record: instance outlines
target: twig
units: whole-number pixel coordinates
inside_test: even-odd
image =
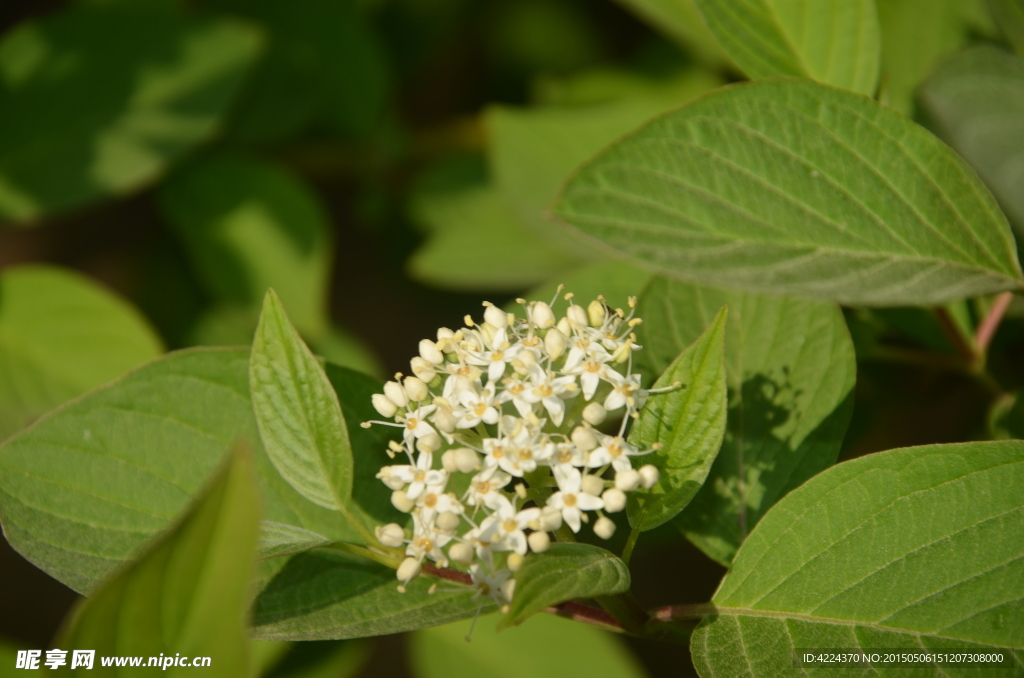
[[[557,615],[617,632],[625,632],[624,628],[613,616],[601,609],[570,601],[551,607],[546,608],[546,612]],[[469,574],[448,568],[441,568],[425,562],[422,569],[424,574],[463,585],[472,586],[472,581]]]
[[[978,355],[982,360],[986,356],[988,347],[998,328],[1008,307],[1012,301],[1013,292],[1005,292],[997,296],[989,311],[976,330],[975,340]]]
[[[716,613],[717,609],[715,605],[711,603],[703,603],[701,604],[679,605],[662,607],[651,611],[650,615],[653,620],[664,622],[686,620],[696,620]]]
[[[949,313],[947,308],[939,306],[934,309],[935,314],[945,334],[950,341],[965,364],[971,367],[975,366],[978,361],[978,350],[970,345]]]

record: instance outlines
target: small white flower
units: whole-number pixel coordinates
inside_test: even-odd
[[[567,473],[556,473],[559,491],[553,494],[547,501],[547,505],[560,510],[563,519],[573,532],[580,532],[582,511],[596,510],[603,508],[603,501],[598,497],[582,492],[582,478],[580,472],[574,468]]]
[[[640,391],[640,374],[635,374],[625,377],[611,368],[606,368],[603,378],[613,385],[613,389],[604,402],[604,407],[609,411],[613,411],[629,403],[632,409],[636,407],[636,397]]]
[[[524,400],[533,403],[541,403],[550,416],[552,421],[556,426],[561,425],[564,416],[565,408],[564,399],[574,396],[578,391],[575,381],[575,377],[569,376],[555,378],[553,374],[536,365],[530,371],[530,386],[523,395]]]
[[[595,522],[593,529],[595,534],[599,537],[606,540],[611,538],[614,534],[616,526],[609,518],[602,516]]]
[[[391,475],[410,485],[405,491],[409,499],[414,500],[429,486],[444,486],[448,480],[446,471],[432,469],[432,455],[421,453],[418,457],[415,465],[391,466]]]
[[[528,543],[531,551],[537,553],[541,553],[547,550],[550,545],[550,538],[547,532],[535,531],[528,536]]]
[[[421,357],[428,362],[434,365],[440,365],[445,360],[442,352],[434,342],[428,339],[424,339],[419,342],[419,352]]]
[[[615,513],[624,509],[626,504],[627,499],[625,493],[620,489],[614,487],[605,490],[601,496],[604,503],[604,510],[610,513]]]
[[[494,551],[505,551],[510,550],[520,554],[525,554],[527,550],[527,540],[524,530],[530,522],[538,519],[541,514],[541,508],[533,508],[517,511],[510,501],[506,497],[501,496],[495,507],[493,512],[480,526],[480,540],[491,543]]]
[[[430,434],[436,434],[435,430],[427,421],[429,416],[436,410],[436,406],[432,405],[426,405],[415,410],[410,411],[404,416],[397,419],[403,426],[403,437],[407,446],[412,447],[415,439],[418,439]]]
[[[425,521],[419,515],[414,514],[414,527],[413,536],[406,549],[406,555],[422,561],[425,557],[433,561],[443,563],[447,561],[442,549],[453,537],[440,531]]]
[[[599,467],[610,464],[615,471],[620,472],[631,469],[632,465],[629,457],[643,454],[619,436],[602,436],[602,444],[590,454],[588,465],[593,468]]]
[[[388,397],[383,394],[376,393],[371,396],[371,400],[374,408],[384,417],[389,418],[394,416],[398,409],[397,405],[391,401]]]
[[[486,573],[479,564],[474,564],[468,569],[475,589],[473,598],[488,597],[501,606],[508,602],[501,591],[502,586],[510,579],[512,572],[506,569],[499,570],[490,574]]]
[[[641,484],[644,489],[649,489],[654,486],[658,482],[660,474],[658,468],[650,464],[642,466],[639,470],[639,474],[641,478]]]
[[[464,497],[465,503],[472,506],[479,506],[493,509],[502,495],[498,492],[511,481],[511,476],[498,470],[495,466],[480,473],[471,480],[470,486]]]
[[[375,530],[375,535],[382,545],[390,547],[399,547],[404,543],[405,535],[403,528],[394,522],[383,526],[378,526]]]
[[[496,383],[504,373],[508,364],[513,360],[522,349],[521,345],[510,345],[507,339],[506,329],[502,328],[496,331],[489,351],[470,351],[466,359],[469,364],[486,367],[490,383]]]
[[[482,422],[488,424],[496,424],[499,418],[499,412],[495,402],[495,390],[491,383],[479,390],[462,390],[459,395],[459,401],[463,408],[455,426],[462,429],[473,428]]]
[[[384,389],[384,394],[394,404],[399,408],[405,407],[408,403],[408,399],[404,389],[400,384],[394,381],[385,382]]]

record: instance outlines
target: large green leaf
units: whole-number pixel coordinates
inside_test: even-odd
[[[645,674],[624,643],[608,632],[548,615],[537,615],[526,624],[496,633],[502,615],[491,615],[475,622],[468,620],[415,632],[410,639],[410,667],[415,678],[477,678],[482,675],[491,678],[565,678],[569,676],[586,676],[592,678],[642,678]]]
[[[592,545],[577,543],[555,543],[544,553],[529,555],[516,573],[516,587],[509,610],[498,624],[499,630],[522,623],[525,619],[547,608],[570,600],[618,594],[630,589],[630,573],[624,562],[608,551]]]
[[[101,8],[78,5],[20,25],[0,42],[0,217],[24,220],[89,203],[110,195],[123,195],[155,179],[170,163],[214,133],[220,119],[259,50],[259,35],[251,26],[230,20],[180,16],[174,12],[117,7]]]
[[[45,412],[67,400],[116,377],[162,352],[161,342],[139,313],[128,304],[86,278],[62,269],[34,265],[7,268],[0,275],[0,441],[6,438]]]
[[[267,559],[293,555],[331,544],[331,540],[317,533],[291,525],[269,521],[263,521],[260,527],[259,542],[257,554],[258,559]]]
[[[707,26],[694,0],[619,0],[620,4],[628,7],[655,27],[675,40],[690,51],[702,62],[712,66],[729,65],[730,59]]]
[[[1020,189],[1024,173],[1024,59],[991,47],[977,47],[961,53],[944,64],[925,84],[919,92],[919,99],[937,134],[951,145],[974,167],[1001,204],[1016,232],[1018,239],[1024,237],[1024,194]]]
[[[408,584],[405,594],[397,590],[398,583],[393,570],[372,562],[337,552],[315,551],[294,556],[280,572],[264,586],[255,603],[253,626],[254,638],[268,640],[318,640],[352,638],[391,634],[445,623],[469,617],[482,608],[486,612],[495,609],[492,603],[484,604],[473,598],[471,588],[451,585],[432,594],[428,591],[434,582],[421,576]]]
[[[654,384],[654,390],[679,386],[673,390],[649,397],[629,435],[629,442],[640,449],[648,449],[658,443],[663,446],[644,458],[660,470],[659,480],[650,490],[630,494],[628,506],[629,521],[634,529],[650,530],[672,519],[683,510],[702,486],[721,447],[726,427],[727,401],[725,347],[727,308],[721,308],[698,339],[681,351]]]
[[[832,0],[828,3],[817,0],[696,0],[709,28],[736,63],[752,78],[779,76],[807,77],[842,88],[869,95],[873,95],[878,81],[881,40],[875,0]]]
[[[427,240],[408,260],[409,273],[415,279],[436,287],[457,290],[519,291],[580,264],[581,260],[557,246],[542,235],[523,225],[506,197],[495,187],[487,182],[483,172],[466,162],[451,162],[433,169],[420,179],[410,199],[410,216],[427,234]]]
[[[994,200],[963,160],[925,130],[867,98],[808,81],[789,79],[752,83],[718,90],[679,110],[652,121],[584,165],[564,189],[555,212],[588,241],[602,243],[609,251],[643,261],[679,278],[731,288],[811,296],[864,305],[930,304],[1021,286],[1021,274],[1010,229]]]
[[[222,154],[206,157],[185,167],[160,188],[158,198],[163,214],[183,240],[200,275],[210,292],[222,303],[258,310],[268,287],[274,287],[296,325],[308,338],[318,339],[327,333],[327,298],[332,252],[329,221],[316,195],[296,177],[275,164],[246,157]]]
[[[227,448],[240,438],[249,441],[260,478],[264,519],[310,530],[334,541],[353,541],[360,538],[337,513],[311,503],[291,487],[272,466],[260,443],[248,390],[248,349],[204,349],[179,351],[151,363],[56,410],[0,446],[0,511],[5,535],[14,548],[47,573],[80,592],[88,592],[169,526],[196,494]],[[381,466],[390,428],[361,429],[359,422],[374,416],[369,396],[381,387],[376,381],[349,370],[327,366],[339,394],[355,458],[355,502],[368,521],[390,523],[396,513],[374,476]]]
[[[972,24],[981,0],[877,0],[882,39],[882,66],[883,74],[882,99],[899,112],[909,116],[913,111],[914,93],[918,86],[933,70],[940,61],[966,42],[977,27]]]
[[[667,86],[643,95],[587,106],[516,109],[505,107],[491,108],[486,118],[491,144],[489,154],[491,174],[525,225],[549,236],[580,258],[601,258],[600,254],[552,230],[545,214],[566,177],[575,167],[609,143],[651,117],[665,110],[678,106],[720,84],[720,79],[703,71],[693,71],[669,82]]]
[[[675,523],[690,540],[716,561],[727,565],[747,533],[778,499],[836,461],[851,413],[856,370],[854,348],[841,311],[836,305],[790,298],[764,296],[705,288],[656,277],[640,297],[637,314],[645,320],[638,328],[639,342],[644,348],[636,354],[637,365],[645,377],[660,374],[681,350],[699,337],[717,310],[726,305],[730,311],[725,341],[725,358],[729,398],[726,437],[708,479]]]
[[[245,675],[248,658],[247,622],[250,578],[252,573],[259,518],[252,466],[244,453],[234,453],[230,465],[222,471],[178,525],[70,613],[67,626],[55,641],[55,647],[96,650],[93,670],[108,676],[137,675],[136,668],[103,667],[99,657],[129,656],[178,658],[211,657],[210,665],[201,670],[212,676],[231,678]],[[195,667],[160,667],[169,675],[184,675],[195,671]]]
[[[701,676],[806,676],[793,667],[793,648],[904,648],[913,649],[983,647],[1016,648],[1018,671],[1024,666],[1024,477],[1024,442],[929,445],[874,454],[832,467],[787,496],[767,514],[745,542],[712,601],[717,610],[694,633],[690,647]],[[906,666],[879,670],[869,675],[908,676]],[[965,675],[965,671],[946,667],[946,675]],[[944,675],[928,666],[924,675]]]
[[[291,324],[276,294],[268,290],[250,357],[250,394],[263,445],[277,470],[300,493],[317,505],[341,512],[357,531],[368,534],[366,527],[351,509],[354,468],[353,454],[339,400],[325,372]]]

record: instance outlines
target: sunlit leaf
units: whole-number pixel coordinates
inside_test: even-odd
[[[811,480],[776,504],[745,541],[711,603],[717,608],[694,633],[690,649],[701,676],[764,676],[803,675],[793,668],[793,648],[904,648],[915,651],[943,648],[976,648],[982,651],[1016,647],[1016,672],[1024,666],[1024,502],[1024,442],[1004,442],[925,446],[878,453],[837,465]],[[931,664],[920,667],[930,675],[976,675],[977,669],[946,665],[938,672]],[[881,668],[873,675],[906,676],[907,666]],[[993,675],[1012,675],[1005,669],[993,669]]]
[[[161,342],[140,314],[127,303],[93,282],[73,272],[51,267],[32,265],[6,268],[0,275],[0,441],[46,412],[67,400],[116,377],[162,352]]]
[[[652,395],[642,409],[629,435],[629,443],[640,449],[650,449],[658,443],[663,446],[644,458],[644,463],[652,464],[660,471],[658,482],[648,490],[630,493],[628,509],[629,520],[634,529],[649,530],[664,524],[682,511],[704,483],[722,444],[726,426],[726,367],[724,350],[728,309],[721,308],[696,341],[681,351],[653,385],[653,390],[678,386],[666,393]]]
[[[54,647],[95,650],[97,657],[92,668],[98,675],[121,676],[139,672],[134,668],[102,667],[99,657],[119,656],[166,657],[173,661],[183,658],[210,657],[210,665],[198,668],[207,675],[230,678],[244,675],[248,660],[247,619],[250,581],[257,537],[258,502],[251,465],[245,453],[234,453],[231,462],[199,497],[184,519],[132,563],[72,611]],[[161,666],[166,675],[181,676],[198,670],[195,666],[179,667]]]
[[[711,31],[736,63],[752,78],[779,76],[809,77],[824,83],[868,95],[874,94],[879,72],[880,40],[878,18],[874,0],[833,0],[827,3],[816,0],[695,0]]]
[[[963,161],[931,134],[890,110],[860,96],[805,80],[763,81],[722,89],[645,125],[585,164],[567,185],[554,210],[586,242],[601,242],[608,252],[640,260],[678,278],[711,285],[769,293],[790,293],[864,305],[926,305],[1021,286],[1021,273],[1009,227],[991,195]]]
[[[78,591],[88,592],[167,528],[193,499],[228,447],[240,438],[249,442],[260,481],[264,519],[313,531],[338,542],[361,539],[336,512],[309,502],[283,479],[266,456],[259,439],[248,390],[248,349],[192,349],[167,355],[42,417],[35,425],[0,446],[0,510],[6,539],[26,558],[52,576]],[[349,370],[328,366],[329,376],[337,386],[355,459],[354,503],[370,524],[392,522],[396,513],[374,476],[380,468],[390,429],[362,429],[358,423],[373,416],[369,395],[381,387],[378,382]]]

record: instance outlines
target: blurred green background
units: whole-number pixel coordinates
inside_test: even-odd
[[[250,343],[264,289],[274,286],[309,345],[329,359],[381,377],[406,368],[419,340],[479,309],[482,299],[501,304],[541,284],[578,279],[605,282],[608,294],[638,293],[648,276],[571,240],[544,219],[544,211],[573,167],[644,120],[742,76],[716,44],[688,0],[79,0],[25,0],[0,4],[0,441],[48,410],[169,349]],[[878,346],[924,348],[936,355],[956,356],[927,311],[850,309],[847,316],[861,356],[855,414],[843,457],[899,446],[985,437],[992,397],[976,380],[936,363],[917,365],[870,359]],[[434,676],[463,628],[362,641],[265,647],[270,675]],[[3,542],[0,548],[0,636],[11,647],[46,648],[75,594],[22,559]],[[707,601],[724,571],[669,528],[646,535],[633,561],[634,589],[645,605]],[[901,54],[894,48],[885,69],[892,106],[914,116],[913,89],[945,56],[967,43],[999,39],[981,0],[943,0],[928,10],[941,38]],[[678,676],[693,672],[686,647],[633,641],[607,662],[640,662],[629,671]],[[1024,384],[1024,323],[1014,317],[997,336],[991,360],[1009,382]],[[882,0],[879,9],[888,46],[912,43],[920,1]],[[575,652],[612,641],[596,633],[574,639]],[[968,325],[984,310],[962,305],[959,316]],[[477,631],[482,654],[489,651],[487,619]]]

